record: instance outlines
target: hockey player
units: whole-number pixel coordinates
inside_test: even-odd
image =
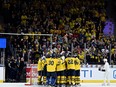
[[[45,86],[46,82],[46,78],[47,74],[46,76],[47,69],[46,68],[46,64],[45,59],[46,61],[46,56],[43,56],[42,59],[42,70],[43,68],[42,72],[42,76],[41,81],[42,79],[42,84],[44,84]]]
[[[74,63],[75,59],[75,58],[70,55],[72,54],[69,53],[67,58],[65,59],[66,63],[67,69],[68,80],[67,80],[69,85],[75,85],[75,80],[74,82],[75,76],[75,61]]]
[[[74,55],[75,59],[75,81],[76,85],[80,86],[80,61],[78,57],[76,56],[78,55]]]
[[[45,73],[45,68],[44,70],[45,65],[44,60],[45,60],[45,56],[42,56],[38,61],[38,66],[37,71],[38,69],[38,84],[43,84],[44,83]]]
[[[39,58],[37,67],[38,73],[38,85],[42,84],[41,83],[42,73],[42,62],[41,58]]]
[[[58,59],[56,59],[56,55],[57,54],[53,53],[52,58],[48,58],[46,59],[47,69],[47,85],[56,86],[56,80],[57,76],[56,71],[56,67],[58,63]]]
[[[57,84],[61,87],[65,85],[66,83],[66,71],[65,73],[66,68],[65,63],[65,57],[63,56],[60,57],[62,58],[58,58],[59,64],[57,66]]]

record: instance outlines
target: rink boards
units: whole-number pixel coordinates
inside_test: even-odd
[[[98,67],[92,66],[94,67],[92,67],[88,65],[87,67],[83,66],[80,71],[81,84],[82,83],[99,83],[103,82],[103,80],[104,72],[98,71]],[[38,73],[37,72],[37,65],[35,64],[30,64],[32,65],[27,65],[26,72],[26,79],[29,84],[30,80],[30,76],[31,77],[33,81],[37,82]],[[110,80],[112,83],[116,83],[116,66],[113,66],[113,68],[110,68]],[[4,81],[5,77],[5,68],[4,67],[0,67],[0,83],[3,83],[5,80]]]
[[[80,74],[81,82],[84,83],[99,83],[103,82],[104,74],[104,72],[100,71],[98,71],[98,68],[81,68],[81,74],[80,72],[81,76]],[[111,84],[112,83],[116,83],[116,68],[111,68],[110,71],[110,75],[109,76]]]
[[[0,83],[3,83],[5,80],[5,67],[4,67],[0,65]]]
[[[84,64],[81,68],[80,73],[81,83],[99,83],[103,82],[104,72],[98,70],[98,67],[101,65],[98,66],[94,65],[90,66],[92,65],[85,66],[87,65],[84,66]],[[30,79],[30,77],[31,73],[32,74],[32,77],[35,82],[37,82],[37,65],[31,65],[33,66],[29,65],[28,65],[26,70],[27,74],[26,73],[27,77],[26,75],[27,79],[26,77],[27,81],[28,83]],[[110,68],[110,77],[109,75],[111,83],[116,83],[116,67],[114,64],[113,68]],[[29,71],[31,70],[33,71],[31,72]],[[32,66],[32,69],[31,68]]]

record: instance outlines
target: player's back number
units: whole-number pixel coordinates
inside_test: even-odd
[[[49,63],[49,65],[54,65],[54,61],[50,60]]]

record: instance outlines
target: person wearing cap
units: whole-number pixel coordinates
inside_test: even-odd
[[[108,62],[107,59],[105,59],[103,60],[105,64],[104,64],[103,68],[104,66],[103,71],[104,69],[104,83],[101,85],[106,85],[106,79],[107,81],[107,85],[110,85],[109,74],[110,76],[110,67]]]

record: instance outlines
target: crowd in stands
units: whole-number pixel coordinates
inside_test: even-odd
[[[103,58],[107,58],[111,63],[112,64],[116,64],[116,44],[114,36],[104,36],[103,31],[107,18],[104,0],[52,0],[2,0],[3,2],[2,7],[4,12],[4,16],[5,22],[4,32],[18,33],[43,34],[53,34],[52,40],[53,38],[53,44],[52,48],[55,52],[59,53],[64,50],[65,51],[69,51],[73,52],[73,54],[77,53],[81,61],[81,63],[98,64],[102,63]],[[50,41],[50,37],[46,36],[35,36],[31,35],[33,36],[8,36],[9,40],[16,52],[16,55],[12,55],[16,57],[16,58],[20,57],[24,57],[24,60],[28,62],[29,63],[37,63],[38,58],[44,53],[45,53],[49,50],[51,45]]]

